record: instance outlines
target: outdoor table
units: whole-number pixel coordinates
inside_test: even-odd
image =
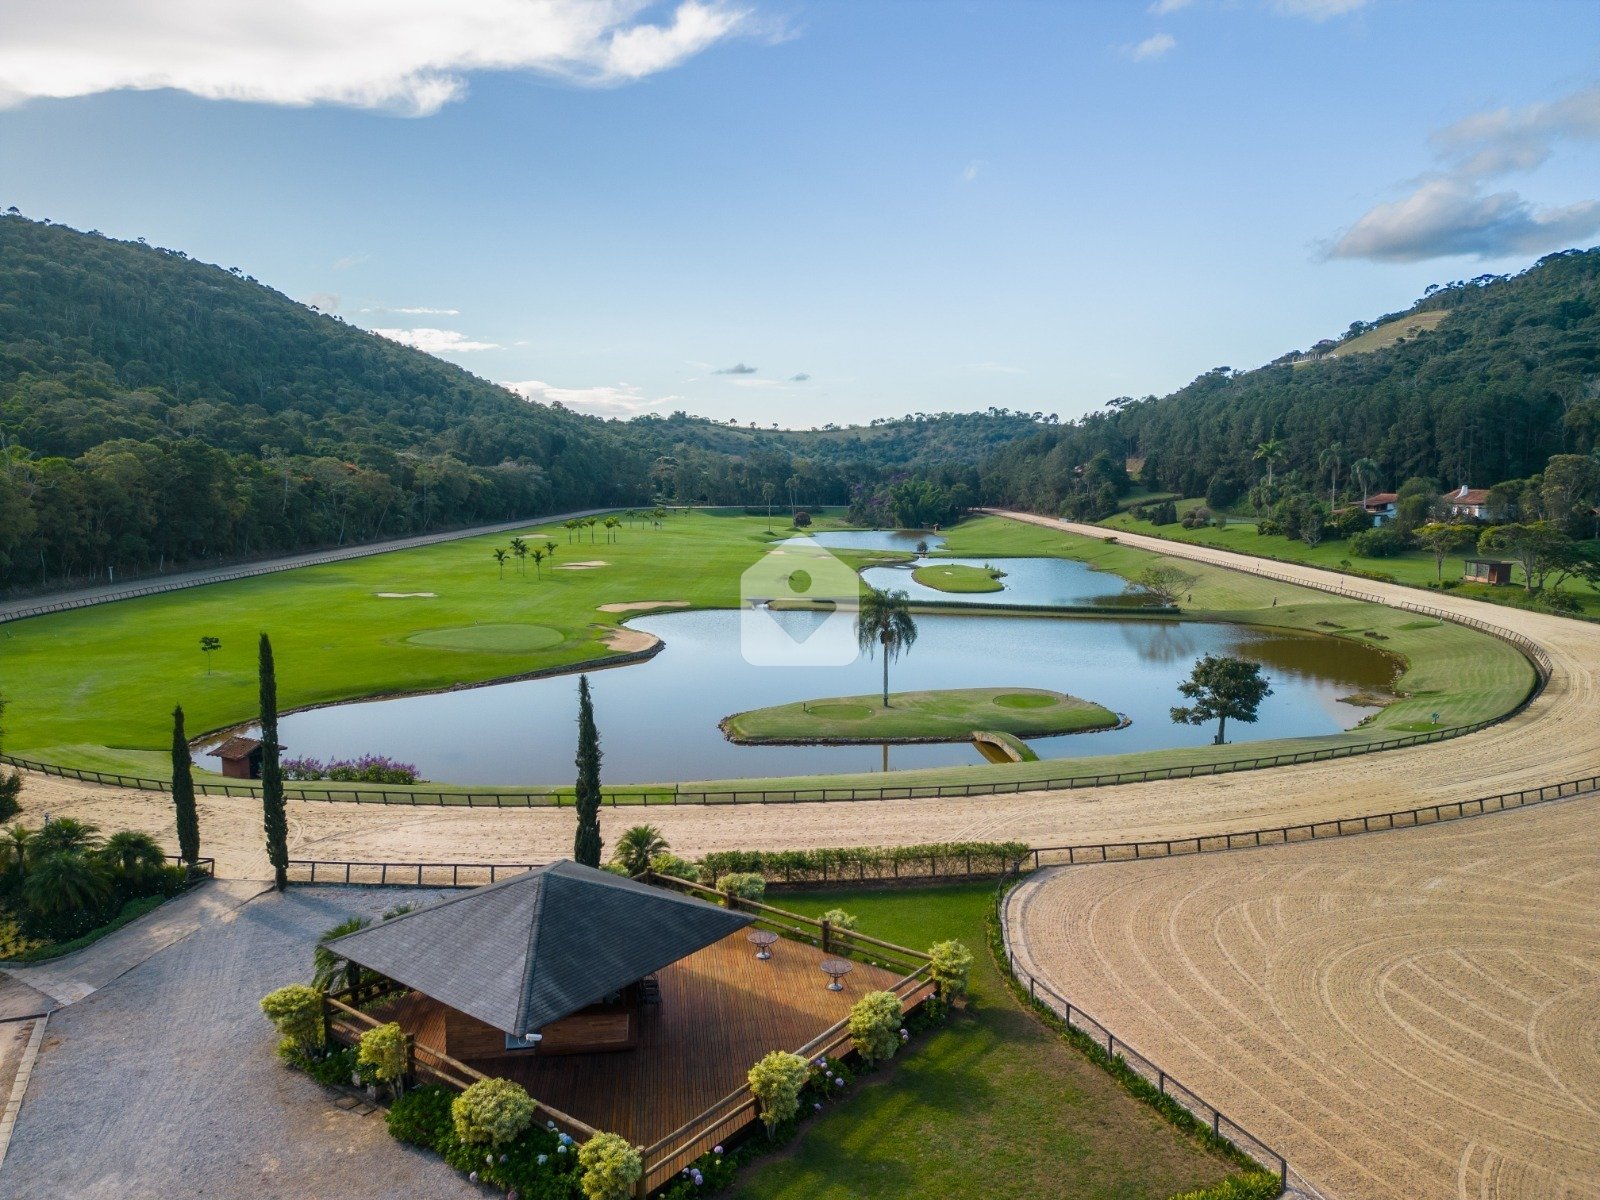
[[[747,936],[748,940],[758,947],[756,958],[766,960],[772,958],[771,946],[780,938],[777,933],[765,930],[753,930]]]
[[[831,978],[827,990],[836,991],[843,991],[840,979],[854,969],[854,962],[838,958],[825,958],[820,965],[821,970]]]

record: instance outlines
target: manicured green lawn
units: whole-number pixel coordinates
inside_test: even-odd
[[[1313,547],[1281,535],[1260,535],[1253,520],[1231,520],[1225,528],[1205,527],[1185,530],[1181,524],[1155,526],[1124,511],[1099,523],[1110,531],[1123,530],[1185,542],[1205,545],[1261,557],[1310,565],[1333,571],[1360,571],[1390,576],[1395,582],[1426,589],[1440,581],[1460,581],[1464,569],[1463,552],[1448,555],[1440,572],[1431,553],[1421,550],[1410,550],[1391,558],[1363,558],[1353,554],[1347,539],[1326,540]],[[1514,605],[1528,601],[1521,584],[1493,587],[1475,584],[1459,584],[1450,594]],[[1579,580],[1566,580],[1560,589],[1578,600],[1587,616],[1600,618],[1600,592]],[[1192,499],[1178,503],[1179,514],[1200,506],[1204,501]],[[1350,586],[1360,588],[1360,577],[1355,578]]]
[[[890,742],[920,739],[962,740],[983,729],[1028,736],[1041,736],[1112,727],[1119,718],[1102,706],[1061,693],[1039,689],[971,688],[890,693],[890,707],[883,707],[880,694],[811,700],[747,711],[725,718],[723,728],[734,741],[751,743],[807,741]]]
[[[922,1038],[886,1068],[855,1086],[856,1094],[803,1125],[793,1144],[747,1169],[728,1195],[739,1200],[843,1200],[940,1197],[972,1200],[1157,1200],[1222,1179],[1235,1170],[1223,1158],[1200,1148],[1022,1010],[1004,989],[986,946],[984,920],[993,900],[993,886],[983,884],[895,891],[773,892],[770,902],[814,917],[837,905],[858,916],[866,933],[920,949],[953,936],[975,952],[971,1005],[945,1028]]]
[[[273,635],[281,708],[474,683],[614,657],[603,641],[629,614],[600,611],[606,603],[685,601],[696,607],[737,606],[740,576],[784,530],[767,535],[764,518],[697,512],[670,516],[662,529],[623,526],[613,542],[571,541],[565,529],[530,526],[530,542],[556,541],[555,565],[498,568],[490,553],[510,536],[479,538],[62,613],[0,626],[0,676],[6,695],[6,749],[14,754],[86,769],[166,777],[171,706],[183,703],[191,734],[250,720],[257,708],[256,654],[259,631]],[[1223,569],[1194,564],[1197,583],[1183,607],[1189,619],[1228,620],[1365,641],[1380,646],[1406,665],[1396,686],[1407,695],[1352,731],[1316,738],[1060,760],[774,780],[714,781],[709,791],[1031,782],[1148,770],[1363,743],[1425,728],[1473,723],[1509,710],[1525,695],[1534,677],[1528,663],[1508,645],[1476,631]],[[1159,557],[1118,544],[996,518],[978,518],[946,531],[949,553],[964,556],[1055,556],[1082,560],[1094,568],[1130,577]],[[202,635],[222,638],[210,663],[198,647]],[[856,567],[881,556],[846,552],[839,555]],[[1018,617],[1018,637],[1027,637],[1029,621],[1060,617]],[[602,567],[563,571],[562,564],[595,561]],[[425,790],[467,792],[436,781]],[[839,527],[836,517],[820,517],[817,528]]]
[[[960,564],[922,566],[913,571],[913,579],[920,584],[950,593],[983,593],[1003,590],[1004,585],[998,581],[1004,573],[993,569]]]

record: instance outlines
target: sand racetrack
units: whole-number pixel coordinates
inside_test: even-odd
[[[1026,880],[1011,897],[1008,921],[1019,966],[1057,989],[1285,1155],[1294,1169],[1330,1199],[1572,1200],[1600,1195],[1600,858],[1595,831],[1600,797],[1589,796],[1448,825],[1210,857],[1047,870]]]
[[[998,838],[1048,845],[1174,837],[1384,811],[1483,795],[1593,775],[1600,764],[1600,627],[1594,624],[1362,580],[1362,590],[1391,598],[1426,602],[1513,629],[1543,643],[1554,662],[1546,691],[1521,714],[1484,732],[1440,744],[1243,774],[1082,790],[961,798],[761,805],[622,808],[603,812],[603,832],[609,843],[621,829],[645,819],[658,826],[676,851],[690,856],[724,848],[794,848]],[[419,808],[290,801],[291,855],[303,858],[415,861],[538,862],[570,854],[573,816],[569,810],[488,810]],[[42,811],[88,819],[108,829],[139,828],[174,843],[168,797],[34,776],[24,791],[25,820],[36,821]],[[258,801],[210,797],[201,799],[202,837],[222,876],[266,876]],[[1118,540],[1168,555],[1315,581],[1348,582],[1339,575],[1207,548],[1124,534]],[[1044,518],[1021,518],[1097,537],[1104,531]]]

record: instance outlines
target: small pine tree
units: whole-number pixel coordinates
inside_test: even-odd
[[[197,864],[199,857],[199,830],[192,774],[192,760],[186,738],[184,713],[181,706],[176,706],[173,713],[172,776],[172,793],[176,814],[176,823],[181,857],[191,868]]]
[[[287,888],[287,826],[280,761],[280,749],[278,739],[277,700],[273,654],[269,637],[263,632],[260,639],[259,654],[260,715],[262,752],[262,771],[261,775],[264,827],[268,857],[274,869],[274,886],[281,892]]]
[[[577,773],[575,800],[578,821],[574,845],[574,861],[595,868],[600,867],[602,848],[599,815],[601,801],[600,780],[601,754],[587,675],[580,677],[579,702],[579,735],[576,759]]]

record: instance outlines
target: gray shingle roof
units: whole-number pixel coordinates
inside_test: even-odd
[[[524,1034],[576,1011],[751,923],[755,918],[694,898],[564,860],[445,900],[326,943],[336,953],[510,1034]]]

